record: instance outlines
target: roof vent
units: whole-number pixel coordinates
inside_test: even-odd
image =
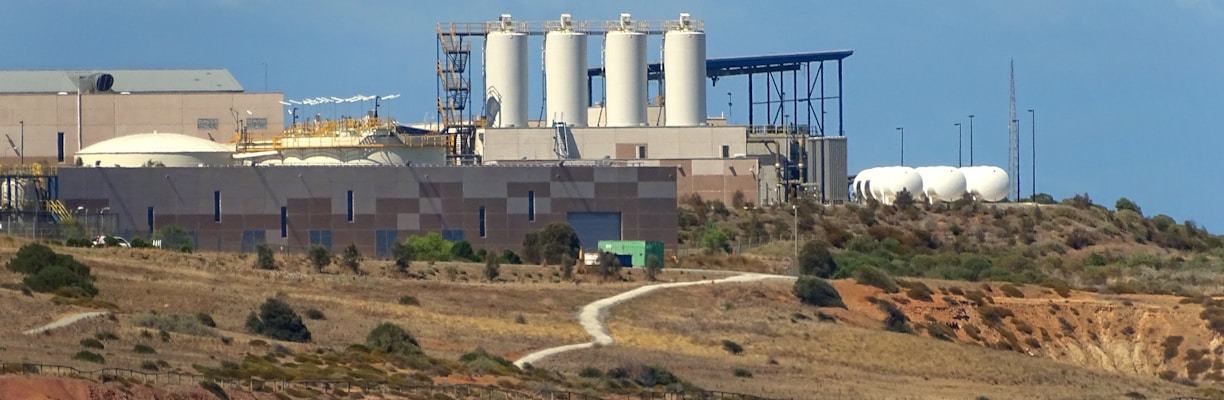
[[[560,20],[560,30],[567,31],[572,30],[572,18],[571,14],[566,13],[561,15]]]
[[[621,13],[619,21],[619,29],[626,31],[632,30],[632,24],[631,15],[627,13]]]
[[[78,87],[84,92],[89,93],[97,93],[108,92],[111,90],[114,83],[114,79],[112,75],[107,73],[97,73],[86,76],[79,77]]]
[[[500,27],[502,31],[512,31],[512,20],[510,14],[501,14],[499,18]]]
[[[691,26],[690,15],[689,13],[681,13],[679,21],[679,30],[690,30]]]

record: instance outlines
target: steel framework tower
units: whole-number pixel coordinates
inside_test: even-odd
[[[1009,156],[1008,173],[1011,178],[1015,180],[1015,185],[1010,188],[1008,197],[1014,202],[1020,201],[1020,177],[1019,154],[1019,132],[1018,121],[1016,116],[1014,72],[1014,58],[1010,65],[1010,87],[1009,140]]]

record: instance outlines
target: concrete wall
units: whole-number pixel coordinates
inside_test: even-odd
[[[459,233],[476,248],[520,250],[523,236],[552,222],[565,222],[569,212],[620,212],[623,239],[663,241],[671,249],[677,244],[676,169],[668,167],[526,166],[520,167],[383,167],[273,166],[261,167],[143,168],[60,168],[59,173],[60,198],[68,209],[103,210],[118,212],[118,234],[130,236],[149,234],[148,209],[154,208],[153,228],[176,223],[195,233],[203,250],[249,251],[254,245],[252,238],[299,253],[310,246],[312,231],[330,231],[333,251],[354,242],[363,254],[374,256],[379,250],[379,234],[401,239],[430,232]],[[535,220],[528,217],[528,191],[535,193]],[[215,221],[214,193],[220,191],[220,221]],[[485,207],[485,235],[481,238],[479,208]],[[286,236],[281,236],[281,207],[286,207]],[[348,220],[348,193],[353,192],[353,221]]]
[[[108,139],[124,135],[157,131],[182,134],[208,139],[210,133],[217,142],[228,143],[233,137],[235,125],[230,109],[238,111],[240,119],[267,118],[267,129],[247,129],[255,137],[270,137],[283,131],[285,113],[280,103],[283,97],[282,93],[181,93],[87,94],[82,96],[82,142],[77,139],[77,96],[74,92],[66,95],[48,94],[14,94],[0,95],[0,133],[8,133],[15,142],[19,142],[20,121],[24,121],[26,162],[43,161],[55,162],[57,155],[57,132],[64,132],[65,163],[71,165],[76,149]],[[217,129],[198,129],[198,123],[201,118],[217,119]],[[16,154],[6,146],[0,161],[10,163],[17,159]],[[246,115],[248,109],[253,115]]]

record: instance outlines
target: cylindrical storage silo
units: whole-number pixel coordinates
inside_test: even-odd
[[[565,122],[569,125],[582,127],[587,125],[587,104],[588,96],[586,83],[587,73],[587,37],[585,33],[569,31],[554,31],[547,34],[545,40],[546,103],[547,117],[552,121]]]
[[[961,199],[967,188],[967,182],[964,173],[956,167],[944,166],[916,167],[923,181],[923,193],[928,203],[943,202],[950,202]]]
[[[667,32],[664,37],[663,69],[664,73],[666,97],[665,108],[666,126],[694,126],[703,125],[707,122],[706,101],[706,40],[704,32],[689,29],[688,24],[682,24],[678,29]],[[681,22],[688,22],[685,18]]]
[[[647,66],[646,37],[644,33],[627,30],[608,31],[605,40],[605,69],[607,125],[611,127],[627,127],[644,125],[647,121]]]
[[[485,81],[486,85],[485,98],[486,110],[490,119],[489,126],[495,128],[526,127],[528,120],[528,98],[527,35],[523,33],[510,31],[495,31],[487,34],[485,45]]]

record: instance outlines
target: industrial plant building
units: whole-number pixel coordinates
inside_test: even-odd
[[[557,21],[521,22],[506,15],[485,24],[438,24],[437,123],[405,124],[378,114],[378,104],[364,117],[294,119],[284,130],[284,106],[352,101],[333,97],[285,101],[280,93],[247,93],[225,70],[0,71],[0,129],[25,132],[4,158],[6,164],[0,184],[4,231],[45,229],[71,221],[82,221],[91,234],[146,236],[163,225],[178,224],[189,230],[202,250],[249,251],[261,243],[297,253],[317,244],[334,250],[352,243],[367,255],[386,256],[394,241],[432,232],[485,249],[519,249],[524,235],[552,222],[569,222],[589,250],[601,240],[658,241],[673,250],[677,244],[677,198],[693,195],[730,204],[736,197],[759,204],[774,204],[804,195],[829,204],[848,200],[847,147],[842,120],[842,61],[854,53],[850,50],[707,59],[704,24],[684,14],[670,21],[638,21],[623,13],[617,21],[578,21],[564,15]],[[746,76],[746,125],[728,124],[727,116],[709,116],[707,82]],[[528,74],[529,38],[541,37],[543,75]],[[604,65],[587,65],[590,37],[603,36]],[[648,62],[647,36],[662,36],[661,62]],[[527,88],[544,83],[542,104],[530,103]],[[528,110],[547,110],[533,119]]]

